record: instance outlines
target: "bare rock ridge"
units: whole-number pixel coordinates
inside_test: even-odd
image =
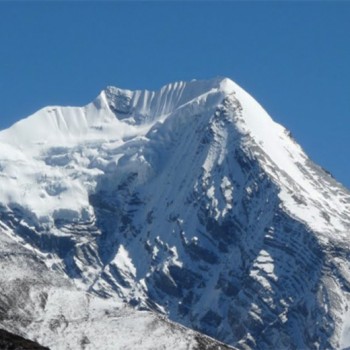
[[[91,103],[83,107],[48,107],[0,132],[0,268],[4,273],[0,275],[0,327],[20,335],[26,335],[52,349],[97,349],[103,344],[104,349],[174,349],[223,349],[230,346],[240,349],[336,349],[350,347],[350,265],[350,192],[310,160],[286,129],[276,123],[252,97],[229,78],[217,78],[206,81],[179,82],[167,85],[157,91],[131,91],[109,86]]]

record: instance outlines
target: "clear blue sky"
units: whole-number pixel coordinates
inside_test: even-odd
[[[242,2],[77,2],[0,2],[0,130],[46,105],[82,105],[88,103],[108,84],[133,89],[156,89],[171,81],[209,78],[220,75],[230,77],[251,93],[267,110],[273,118],[287,127],[313,160],[329,170],[343,183],[350,187],[350,164],[349,159],[350,135],[350,2],[298,2]]]

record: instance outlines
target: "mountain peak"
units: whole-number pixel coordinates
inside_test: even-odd
[[[77,141],[88,140],[104,137],[108,135],[132,132],[137,133],[135,127],[141,126],[143,131],[145,126],[151,127],[156,121],[161,121],[176,110],[190,104],[197,108],[196,106],[208,107],[208,103],[213,106],[221,102],[224,97],[240,88],[228,78],[215,78],[210,80],[194,80],[190,82],[181,81],[165,85],[157,91],[141,90],[133,91],[112,86],[106,87],[93,102],[81,107],[72,107],[50,106],[42,109],[30,116],[18,122],[8,129],[0,131],[0,140],[15,146],[21,145],[46,144],[73,143]],[[122,127],[119,122],[123,123]]]
[[[218,77],[208,80],[193,80],[189,82],[180,81],[164,85],[163,87],[156,91],[142,90],[137,90],[133,91],[112,86],[109,86],[103,90],[100,97],[105,99],[110,109],[116,114],[119,119],[127,119],[132,113],[139,117],[144,116],[148,122],[150,115],[152,119],[159,116],[163,116],[186,104],[199,99],[203,96],[210,94],[217,94],[221,100],[227,95],[233,92],[238,87],[231,79]]]

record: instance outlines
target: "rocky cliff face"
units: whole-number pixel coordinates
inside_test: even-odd
[[[256,101],[229,79],[170,84],[157,92],[123,90],[111,87],[102,92],[94,102],[84,107],[48,107],[0,134],[0,187],[0,224],[4,246],[0,263],[6,271],[0,300],[7,329],[30,332],[36,338],[57,349],[57,335],[79,333],[77,348],[91,348],[99,327],[106,327],[99,315],[114,310],[106,333],[115,335],[117,326],[111,320],[117,317],[120,324],[128,325],[134,317],[139,319],[139,334],[158,318],[147,311],[161,313],[164,330],[169,328],[168,319],[241,349],[300,348],[338,348],[350,345],[347,330],[350,324],[349,303],[349,262],[350,193],[328,174],[311,162],[285,129],[273,121]],[[177,336],[198,347],[195,334],[180,327]],[[77,305],[74,312],[62,307],[66,299]],[[49,315],[38,327],[34,315]],[[91,326],[92,336],[83,333],[87,320]],[[25,317],[19,317],[19,307],[27,311]],[[123,312],[122,302],[128,303],[127,312]],[[42,335],[45,329],[50,329],[49,335]],[[124,326],[126,334],[132,328]]]

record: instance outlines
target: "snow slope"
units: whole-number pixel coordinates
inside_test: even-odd
[[[34,340],[52,350],[103,349],[119,350],[124,349],[172,349],[176,343],[176,349],[233,349],[203,335],[170,322],[162,317],[146,310],[136,311],[126,305],[118,298],[102,298],[78,288],[57,268],[49,269],[45,263],[45,255],[18,240],[13,239],[9,233],[1,227],[0,232],[0,245],[1,249],[0,262],[1,266],[0,283],[0,302],[1,328]],[[5,345],[12,349],[13,345],[12,341],[16,343],[17,338],[9,337],[2,338],[2,332],[0,338],[0,347],[5,349]]]
[[[144,345],[153,338],[145,339],[149,323],[160,322],[157,317],[142,310],[156,311],[168,319],[240,348],[337,348],[350,346],[347,330],[349,326],[349,261],[350,194],[326,172],[312,162],[284,128],[273,121],[259,104],[241,88],[226,77],[206,81],[179,82],[167,85],[157,92],[124,90],[109,86],[91,103],[83,107],[48,107],[0,132],[0,222],[3,235],[32,258],[39,257],[47,270],[70,285],[63,299],[51,291],[48,310],[39,312],[40,317],[54,315],[42,320],[40,327],[8,321],[7,328],[29,333],[53,348],[59,343],[78,348],[68,341],[87,328],[90,345],[98,338],[103,328],[111,338],[111,350],[119,331],[130,334],[137,318]],[[60,334],[46,331],[66,298],[77,306],[77,313],[87,315],[69,324]],[[111,308],[108,303],[116,304],[117,322],[113,315],[108,323],[100,321],[104,310]],[[165,346],[170,349],[175,339],[183,338],[183,347],[195,340],[193,334],[186,336],[179,331]],[[21,280],[22,266],[8,269]],[[120,302],[126,302],[133,307],[123,314]],[[165,335],[170,324],[164,321],[158,326]],[[72,320],[77,316],[65,310],[60,313]],[[28,312],[33,318],[37,311],[32,305]],[[81,348],[95,347],[82,342]],[[95,300],[87,305],[86,297]],[[167,341],[168,336],[158,338]]]

